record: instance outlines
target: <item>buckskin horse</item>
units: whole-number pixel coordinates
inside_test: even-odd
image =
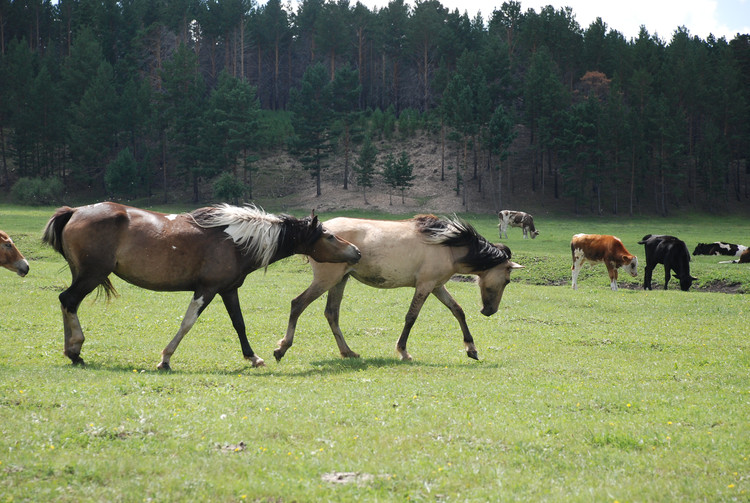
[[[511,261],[511,251],[506,245],[489,243],[469,223],[457,218],[441,219],[431,215],[420,215],[408,220],[398,221],[369,220],[350,218],[335,218],[324,223],[326,227],[337,235],[358,246],[363,258],[356,264],[326,264],[311,260],[314,278],[310,286],[292,301],[287,331],[273,354],[278,362],[292,345],[298,318],[311,302],[328,291],[325,315],[343,357],[359,357],[348,346],[339,327],[339,312],[345,286],[350,276],[367,285],[377,288],[411,287],[415,290],[396,349],[402,360],[413,359],[406,349],[408,336],[427,297],[432,294],[449,309],[460,325],[467,356],[478,360],[477,351],[466,322],[464,311],[446,289],[445,284],[455,273],[477,275],[483,306],[480,313],[488,317],[498,310],[505,286],[509,283],[511,270],[524,267]]]
[[[13,241],[6,232],[0,230],[0,266],[4,267],[16,273],[23,278],[29,271],[29,266],[28,262],[16,247]]]
[[[238,336],[244,358],[251,361],[253,367],[264,366],[264,361],[254,353],[248,342],[237,291],[249,273],[293,254],[308,255],[317,261],[354,263],[360,258],[360,251],[355,246],[333,235],[313,216],[301,219],[286,215],[269,214],[253,206],[240,207],[225,205],[201,208],[185,214],[164,214],[107,202],[76,208],[64,207],[58,208],[45,227],[42,239],[67,259],[72,275],[72,285],[59,295],[64,325],[64,354],[75,364],[84,364],[80,354],[84,338],[77,311],[82,299],[97,287],[102,287],[107,297],[117,293],[108,277],[112,273],[135,286],[158,291],[193,291],[193,296],[177,333],[161,354],[159,369],[169,370],[171,357],[182,339],[217,293],[221,296]]]

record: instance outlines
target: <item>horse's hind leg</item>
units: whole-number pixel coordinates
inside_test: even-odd
[[[179,328],[177,333],[161,353],[162,356],[160,364],[156,367],[161,370],[170,370],[170,359],[185,335],[192,327],[202,312],[214,297],[215,293],[200,295],[196,291]]]
[[[84,361],[80,356],[81,349],[85,338],[77,314],[78,307],[84,298],[101,283],[95,280],[85,280],[75,279],[69,288],[62,292],[59,296],[63,320],[64,330],[64,354],[71,360],[74,365],[83,365]]]
[[[444,285],[434,289],[432,293],[447,307],[458,321],[463,335],[464,344],[466,349],[467,355],[471,358],[478,360],[478,353],[466,322],[464,311],[447,290]]]
[[[359,355],[351,350],[344,339],[343,334],[340,328],[339,323],[340,306],[342,301],[345,287],[349,276],[347,274],[339,283],[329,290],[327,300],[325,311],[325,316],[329,324],[339,349],[340,353],[343,357],[354,358],[359,358]]]
[[[233,325],[238,335],[244,358],[251,361],[253,367],[258,367],[265,366],[264,360],[255,355],[247,339],[246,329],[239,302],[238,293],[237,289],[220,294],[224,303]]]

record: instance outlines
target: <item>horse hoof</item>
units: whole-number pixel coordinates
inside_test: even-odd
[[[351,351],[346,353],[341,353],[341,356],[345,358],[360,358],[360,355],[354,352]]]
[[[279,348],[278,348],[272,352],[277,362],[280,362],[284,355],[284,351],[283,351]]]
[[[79,357],[73,357],[75,358],[71,358],[73,366],[80,366],[82,367],[85,366],[85,363],[83,359]]]
[[[251,358],[253,368],[262,367],[266,367],[265,363],[263,359],[258,357],[254,357],[256,358]]]
[[[170,363],[161,362],[157,367],[158,370],[163,371],[170,371],[172,370],[169,364]]]
[[[478,360],[478,355],[477,351],[467,351],[467,356],[473,359]]]

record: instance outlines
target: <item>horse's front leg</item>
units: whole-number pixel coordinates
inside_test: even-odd
[[[463,335],[463,339],[467,354],[468,357],[478,360],[478,354],[467,324],[464,311],[447,290],[443,284],[439,287],[435,288],[432,292],[451,312],[458,321]]]
[[[343,334],[340,328],[339,323],[340,306],[343,298],[343,294],[348,278],[347,274],[339,283],[329,290],[327,300],[325,311],[325,315],[336,341],[341,355],[348,358],[359,358],[359,355],[351,350],[344,339]]]
[[[179,328],[177,333],[161,353],[162,358],[157,368],[161,370],[170,370],[170,359],[180,343],[182,339],[192,327],[200,315],[213,298],[216,293],[204,294],[200,295],[196,291]]]
[[[412,357],[406,350],[407,341],[411,330],[427,297],[428,297],[430,292],[423,289],[418,286],[417,287],[408,311],[405,318],[405,323],[400,336],[397,342],[396,349],[400,356],[401,360],[412,361]]]
[[[277,346],[273,353],[277,361],[281,360],[288,349],[292,346],[297,322],[299,317],[310,304],[328,290],[333,285],[320,283],[313,280],[313,283],[299,296],[292,300],[288,326],[284,337],[278,341]]]
[[[241,346],[242,351],[244,358],[251,361],[253,367],[260,367],[265,366],[264,360],[255,355],[247,339],[245,325],[240,306],[237,288],[220,294],[232,322],[233,326],[237,333]]]

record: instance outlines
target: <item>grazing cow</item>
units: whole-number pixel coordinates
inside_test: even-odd
[[[693,251],[693,255],[722,255],[739,257],[748,248],[747,246],[717,241],[712,243],[699,243]]]
[[[652,272],[657,264],[663,264],[665,272],[664,290],[667,290],[670,277],[670,270],[674,272],[674,277],[680,280],[680,289],[686,292],[697,278],[690,275],[690,255],[686,244],[681,240],[673,236],[665,235],[655,235],[647,234],[638,244],[643,244],[645,248],[646,264],[644,272],[644,279],[643,288],[651,291]]]
[[[587,260],[594,263],[602,262],[606,265],[611,282],[611,290],[617,291],[618,268],[624,267],[633,277],[637,276],[637,257],[629,253],[619,238],[609,235],[585,234],[575,234],[571,241],[571,249],[573,262],[572,271],[572,288],[577,290],[577,280],[582,264]]]
[[[721,261],[718,263],[750,263],[750,248],[746,248],[740,255],[738,259],[730,261]]]
[[[500,221],[498,225],[500,238],[508,237],[507,232],[508,226],[522,228],[523,234],[523,238],[525,239],[529,236],[533,239],[540,233],[535,228],[532,215],[521,211],[503,210],[498,213],[498,217]]]
[[[0,230],[0,267],[4,267],[16,273],[23,278],[29,271],[29,266],[28,262],[16,247],[13,241],[8,234]]]

